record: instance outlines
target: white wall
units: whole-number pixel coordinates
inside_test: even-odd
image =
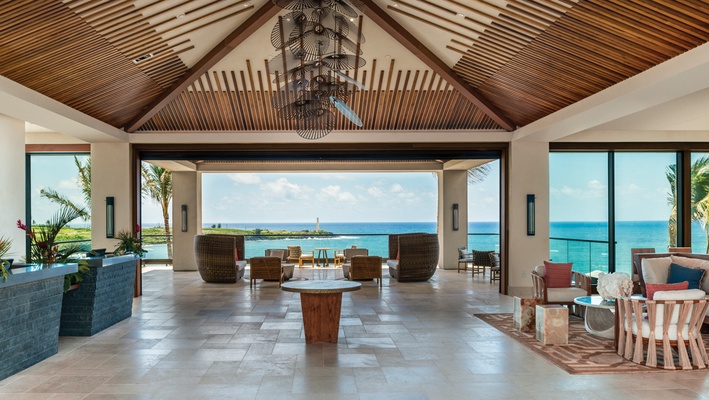
[[[0,170],[0,186],[3,190],[0,200],[0,236],[12,240],[12,247],[6,258],[14,258],[16,262],[25,255],[25,244],[26,240],[24,232],[16,227],[17,220],[20,219],[26,223],[25,216],[25,141],[24,122],[4,115],[0,115],[0,159],[2,163]]]
[[[194,236],[201,232],[201,218],[197,215],[202,213],[197,199],[201,197],[201,175],[196,172],[176,172],[172,171],[172,176],[173,194],[172,201],[173,229],[173,270],[178,271],[197,270],[194,255]],[[181,211],[182,205],[186,205],[188,217],[187,222],[187,232],[182,232],[182,216]]]
[[[508,294],[513,295],[527,295],[531,293],[532,282],[530,274],[534,267],[549,258],[549,147],[548,142],[535,142],[518,141],[510,143],[509,180],[509,269]],[[528,194],[534,194],[536,198],[536,223],[534,236],[528,236],[526,222],[527,216],[526,199]]]
[[[460,247],[467,247],[468,221],[468,212],[467,207],[468,203],[467,176],[467,170],[449,170],[438,173],[438,233],[440,242],[439,267],[446,269],[457,269],[457,264],[458,256],[457,249]],[[459,228],[457,231],[453,231],[452,220],[453,213],[452,208],[452,204],[458,204],[459,216],[458,215]]]
[[[91,224],[92,232],[92,248],[106,248],[109,252],[114,250],[118,242],[114,239],[106,238],[106,197],[114,197],[115,215],[115,234],[122,230],[134,232],[132,217],[131,184],[130,166],[131,160],[129,143],[93,143],[91,147],[92,170],[91,174],[92,200],[91,204],[92,214]]]

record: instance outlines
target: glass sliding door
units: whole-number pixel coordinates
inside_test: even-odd
[[[615,233],[616,251],[616,271],[631,273],[631,248],[653,248],[658,252],[665,252],[670,245],[674,246],[677,242],[677,227],[674,203],[676,195],[674,174],[677,156],[675,152],[619,152],[614,154]]]
[[[483,165],[478,169],[486,171],[481,174],[469,173],[468,196],[468,248],[478,250],[493,250],[500,253],[500,160],[494,160]]]
[[[552,152],[549,157],[550,217],[550,259],[555,262],[573,262],[573,269],[583,273],[590,273],[596,271],[608,272],[608,152]]]
[[[693,152],[691,158],[691,173],[690,177],[691,183],[691,217],[692,221],[691,226],[691,242],[692,252],[697,253],[709,253],[709,153],[698,153]]]

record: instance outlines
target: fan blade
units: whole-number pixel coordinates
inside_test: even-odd
[[[363,124],[361,120],[354,111],[343,102],[335,97],[330,95],[329,99],[340,112],[349,120],[357,126],[362,127]]]
[[[331,69],[331,71],[344,80],[349,83],[357,87],[362,90],[367,90],[367,86],[360,82],[337,70],[333,69]]]

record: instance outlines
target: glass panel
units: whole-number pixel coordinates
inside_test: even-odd
[[[84,169],[88,163],[90,169],[90,156],[83,154],[32,154],[30,158],[31,189],[30,208],[32,219],[31,223],[37,229],[53,220],[63,203],[75,208],[85,210],[85,219],[77,218],[65,225],[56,237],[60,250],[74,244],[80,245],[83,250],[90,250],[91,245],[90,198],[90,180],[84,181],[81,176],[77,163]]]
[[[669,245],[676,243],[676,226],[673,215],[674,184],[673,173],[676,163],[676,153],[653,153],[625,152],[615,154],[615,187],[616,271],[631,273],[631,248],[653,248],[658,252],[666,251]]]
[[[489,250],[500,251],[500,160],[494,160],[479,167],[469,175],[468,196],[468,248],[478,250]]]
[[[603,152],[586,153],[580,152],[552,152],[549,157],[550,217],[550,260],[557,262],[573,262],[573,269],[583,273],[589,273],[593,271],[608,271],[608,193],[607,166],[608,154]]]
[[[709,153],[692,153],[691,160],[692,165],[691,170],[691,190],[692,196],[691,207],[692,213],[691,236],[691,241],[692,251],[696,253],[709,253],[709,186]]]

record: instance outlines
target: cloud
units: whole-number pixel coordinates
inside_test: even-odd
[[[257,174],[249,173],[241,173],[237,174],[228,174],[229,179],[237,183],[244,184],[257,184],[261,182],[261,178]]]
[[[343,202],[356,202],[357,200],[353,194],[349,192],[341,192],[341,187],[338,185],[331,185],[324,188],[320,191],[321,195]]]
[[[371,187],[366,190],[369,195],[376,198],[380,198],[385,196],[384,192],[378,187],[374,186],[376,187]]]
[[[394,193],[400,193],[405,191],[405,190],[402,185],[398,184],[393,184],[390,189],[391,192]]]
[[[80,187],[79,183],[78,178],[71,178],[73,179],[60,180],[58,183],[58,188],[61,189],[76,189]]]
[[[289,182],[286,178],[280,178],[275,181],[264,183],[261,187],[261,189],[267,191],[271,194],[284,197],[284,198],[293,199],[301,197],[303,193],[303,189],[300,185]]]

